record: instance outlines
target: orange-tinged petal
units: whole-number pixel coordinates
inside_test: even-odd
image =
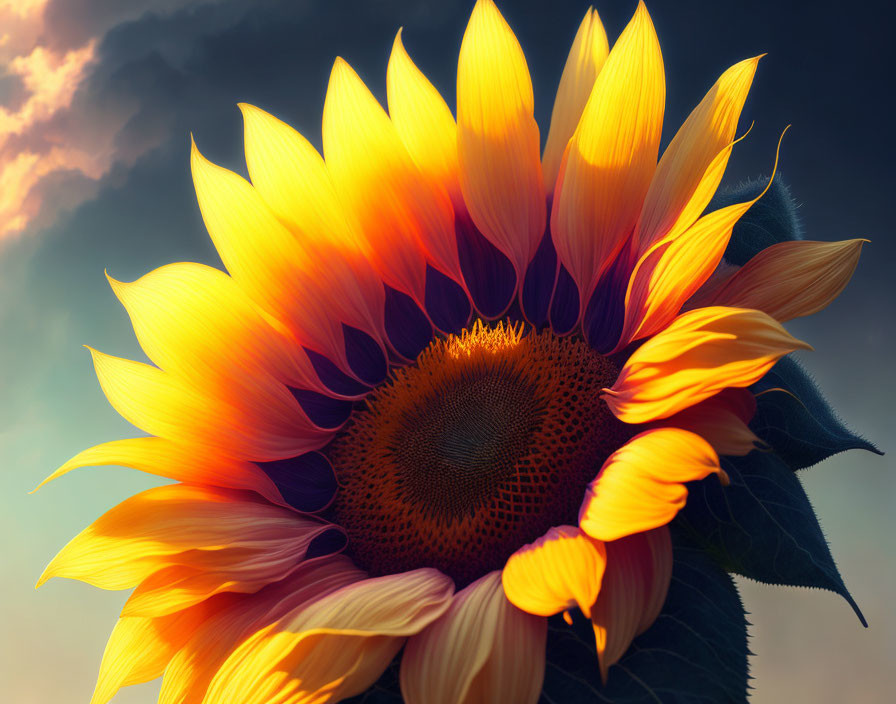
[[[610,541],[668,524],[685,504],[688,491],[683,483],[701,479],[713,473],[723,477],[717,454],[705,439],[694,433],[676,428],[661,428],[648,430],[636,436],[606,460],[598,475],[588,486],[579,515],[579,525],[584,532],[597,540]]]
[[[253,185],[269,207],[293,231],[302,253],[294,261],[307,267],[293,275],[301,276],[335,317],[376,337],[382,330],[383,291],[381,281],[369,264],[370,247],[359,232],[357,223],[346,213],[323,159],[314,147],[292,127],[254,106],[240,103],[244,124],[246,162]]]
[[[535,703],[540,696],[545,668],[546,619],[523,612],[508,601],[504,594],[499,570],[484,576],[455,595],[447,612],[425,630],[409,640],[402,658],[400,677],[402,694],[407,704],[483,704],[494,702]]]
[[[179,444],[163,438],[151,437],[139,437],[108,442],[87,449],[74,456],[38,485],[35,490],[77,468],[108,465],[129,467],[151,474],[183,482],[255,491],[273,503],[287,505],[273,481],[254,463],[203,452],[197,452],[195,447]]]
[[[198,263],[186,262],[166,265],[154,270],[132,283],[120,282],[107,275],[113,290],[129,314],[138,340],[150,360],[164,370],[201,384],[205,390],[215,393],[245,382],[245,394],[265,387],[265,393],[277,393],[282,385],[298,378],[314,383],[307,356],[295,340],[288,340],[267,322],[234,280],[219,270]]]
[[[126,589],[134,586],[160,569],[174,565],[193,566],[197,569],[228,566],[238,577],[241,569],[248,575],[254,568],[265,569],[277,561],[274,570],[291,560],[294,567],[304,558],[308,535],[328,525],[266,502],[248,493],[193,485],[173,484],[150,489],[129,498],[107,512],[69,542],[50,563],[39,580],[38,585],[53,577],[77,579],[105,589]]]
[[[224,547],[205,554],[200,551],[177,557],[179,563],[164,567],[143,580],[130,596],[122,611],[123,616],[161,616],[190,607],[222,592],[253,593],[267,585],[282,579],[292,572],[304,558],[313,540],[329,530],[333,526],[301,518],[302,523],[294,525],[289,539],[280,539],[273,533],[263,538],[264,551],[255,545],[239,548]]]
[[[270,626],[253,634],[233,652],[213,678],[204,700],[204,704],[300,704],[341,700],[364,691],[378,678],[408,637],[419,632],[444,613],[451,602],[453,582],[435,569],[425,568],[405,573],[365,580],[340,589],[306,606],[300,607]]]
[[[653,530],[636,534],[607,543],[607,564],[602,587],[593,611],[592,619],[602,679],[606,683],[608,670],[625,653],[634,637],[647,630],[657,618],[665,601],[671,579],[672,565],[672,546],[668,528],[664,526]]]
[[[219,597],[186,610],[161,618],[124,617],[119,619],[110,636],[104,652],[96,685],[90,704],[106,704],[123,687],[149,681],[160,676],[172,658],[206,620],[213,617],[230,602],[231,597]]]
[[[456,207],[462,204],[458,171],[456,123],[450,109],[438,91],[413,62],[402,43],[402,31],[398,30],[387,68],[387,97],[390,117],[404,145],[423,175],[446,190]]]
[[[190,637],[171,659],[166,668],[158,704],[184,704],[201,701],[212,678],[231,652],[244,640],[253,633],[268,626],[291,611],[322,597],[340,588],[364,579],[366,575],[354,566],[348,558],[340,554],[304,563],[285,579],[270,585],[253,595],[234,595],[230,605],[204,622]]]
[[[761,251],[730,277],[711,299],[710,304],[759,309],[781,322],[815,313],[823,309],[841,293],[850,279],[859,259],[862,247],[867,240],[855,239],[836,242],[795,241],[777,243]]]
[[[246,460],[270,460],[292,457],[323,446],[332,435],[314,426],[285,386],[256,389],[254,393],[246,394],[243,386],[236,381],[228,396],[224,397],[225,390],[213,395],[186,380],[149,365],[104,354],[91,349],[96,372],[103,391],[112,406],[126,420],[147,433],[180,443],[196,446],[198,451],[210,451]]]
[[[650,424],[650,427],[676,427],[696,433],[708,441],[719,455],[742,456],[764,445],[748,426],[756,410],[756,403],[754,395],[746,389],[730,388],[723,391],[666,419]]]
[[[741,111],[746,100],[760,56],[736,63],[722,75],[687,119],[664,152],[655,172],[642,209],[635,239],[641,255],[655,242],[666,236],[673,237],[687,229],[705,209],[716,190],[725,170]]]
[[[225,266],[236,282],[255,302],[288,327],[301,344],[308,345],[329,356],[346,368],[342,332],[336,311],[326,305],[327,296],[320,296],[321,284],[316,284],[313,277],[301,274],[318,270],[324,265],[313,253],[302,248],[299,240],[277,217],[253,186],[239,175],[211,163],[202,156],[194,143],[192,148],[191,163],[194,184],[201,213],[210,236]]]
[[[543,616],[550,616],[577,606],[588,617],[600,589],[606,558],[606,552],[603,543],[592,539],[578,528],[571,526],[561,526],[551,529],[538,540],[519,549],[509,558],[502,572],[502,579],[505,593],[509,601],[519,608],[531,614]]]
[[[408,294],[422,306],[424,301],[426,259],[449,276],[459,277],[452,207],[446,192],[423,177],[402,143],[395,126],[354,70],[343,59],[337,59],[331,72],[323,116],[323,145],[326,162],[341,198],[360,225],[368,244],[372,263],[387,284]]]
[[[717,266],[711,275],[682,307],[682,312],[711,305],[715,295],[727,282],[730,278],[740,267],[728,263],[723,259]]]
[[[617,41],[598,75],[578,125],[569,143],[558,182],[552,211],[551,230],[559,258],[578,286],[582,311],[598,280],[632,232],[656,167],[665,101],[665,85],[662,56],[653,25],[642,1],[631,21]]]
[[[628,423],[642,423],[668,417],[709,397],[728,387],[746,387],[757,381],[783,356],[798,349],[812,349],[809,345],[789,335],[780,324],[764,313],[750,309],[710,307],[694,310],[680,315],[667,328],[645,342],[627,360],[612,388],[606,389],[603,397],[616,417]]]
[[[564,67],[555,99],[551,117],[550,127],[542,159],[545,188],[548,196],[553,194],[565,149],[577,126],[596,79],[607,57],[609,49],[606,33],[596,10],[590,7],[578,29]]]
[[[674,319],[684,304],[712,275],[723,256],[735,224],[759,198],[729,206],[712,212],[702,217],[683,233],[673,239],[664,239],[652,247],[637,263],[629,282],[626,294],[623,331],[616,349],[622,349],[632,341],[652,335]]]
[[[457,79],[457,143],[461,186],[465,202],[473,221],[482,234],[509,258],[520,281],[544,234],[546,214],[541,165],[539,130],[534,118],[534,101],[531,81],[525,57],[516,38],[492,0],[477,0],[465,32],[460,52]]]

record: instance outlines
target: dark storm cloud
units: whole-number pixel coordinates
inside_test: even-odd
[[[80,46],[92,38],[103,35],[116,26],[148,16],[169,14],[185,8],[195,7],[215,2],[215,0],[129,0],[125,3],[118,0],[50,0],[43,11],[44,37],[46,44],[57,50],[65,50]]]

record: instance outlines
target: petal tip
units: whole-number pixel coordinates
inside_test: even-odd
[[[52,569],[53,563],[51,562],[45,569],[40,576],[38,580],[35,585],[35,589],[39,588],[55,575]]]
[[[116,279],[109,274],[107,270],[103,271],[111,288],[118,299],[123,302],[122,298],[125,294],[126,288],[132,284],[130,284]]]
[[[27,495],[33,495],[40,489],[44,486],[52,481],[59,476],[59,472],[60,471],[56,470],[45,478],[37,485],[31,490],[27,492]]]

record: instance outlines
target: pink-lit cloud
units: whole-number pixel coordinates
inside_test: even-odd
[[[8,74],[20,78],[27,96],[16,111],[0,107],[0,238],[22,231],[41,209],[41,202],[35,191],[36,186],[47,176],[58,171],[76,170],[94,179],[99,178],[107,167],[78,145],[66,144],[63,138],[54,143],[40,129],[61,111],[69,108],[73,97],[95,55],[95,40],[83,47],[59,54],[40,46],[34,47],[29,54],[12,58],[7,70]]]
[[[87,0],[0,0],[0,67],[0,77],[16,87],[0,106],[0,243],[33,227],[49,225],[60,210],[76,205],[78,198],[46,198],[43,186],[65,173],[79,178],[72,192],[87,197],[92,189],[84,187],[84,180],[97,182],[119,161],[130,166],[141,153],[155,145],[149,138],[122,146],[116,138],[138,108],[131,104],[94,105],[77,97],[86,87],[100,59],[98,49],[106,32],[149,11],[166,13],[202,3],[202,0],[140,0],[124,3],[92,3]]]

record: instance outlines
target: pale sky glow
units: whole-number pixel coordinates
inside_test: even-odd
[[[73,455],[98,443],[141,435],[111,409],[96,381],[86,344],[112,355],[145,361],[128,320],[104,276],[130,282],[165,263],[195,261],[222,268],[200,218],[190,174],[190,133],[210,160],[244,174],[243,125],[237,103],[249,102],[288,122],[319,148],[325,92],[334,57],[344,55],[380,101],[385,99],[387,59],[398,27],[409,53],[453,106],[459,42],[474,0],[0,0],[0,527],[0,625],[0,704],[88,704],[106,641],[127,595],[57,578],[35,591],[34,584],[49,560],[71,537],[116,503],[164,480],[120,467],[82,468],[28,496],[28,492]],[[645,0],[661,42],[667,82],[664,143],[727,66],[764,52],[737,134],[756,124],[732,154],[723,185],[769,175],[779,134],[788,123],[778,170],[798,201],[806,240],[869,239],[852,282],[833,304],[815,316],[787,322],[787,330],[815,348],[798,355],[844,423],[889,453],[883,457],[855,450],[799,472],[844,580],[871,625],[864,630],[843,598],[829,592],[738,582],[750,623],[752,704],[884,704],[896,689],[896,512],[894,320],[896,242],[892,212],[896,178],[891,155],[879,146],[893,119],[883,97],[892,71],[882,57],[893,23],[881,15],[870,23],[863,7],[806,11],[808,3],[689,0]],[[567,49],[591,0],[496,0],[527,52],[542,143]],[[638,0],[606,0],[595,2],[612,43],[633,12]],[[110,704],[156,704],[156,682],[124,689]]]

